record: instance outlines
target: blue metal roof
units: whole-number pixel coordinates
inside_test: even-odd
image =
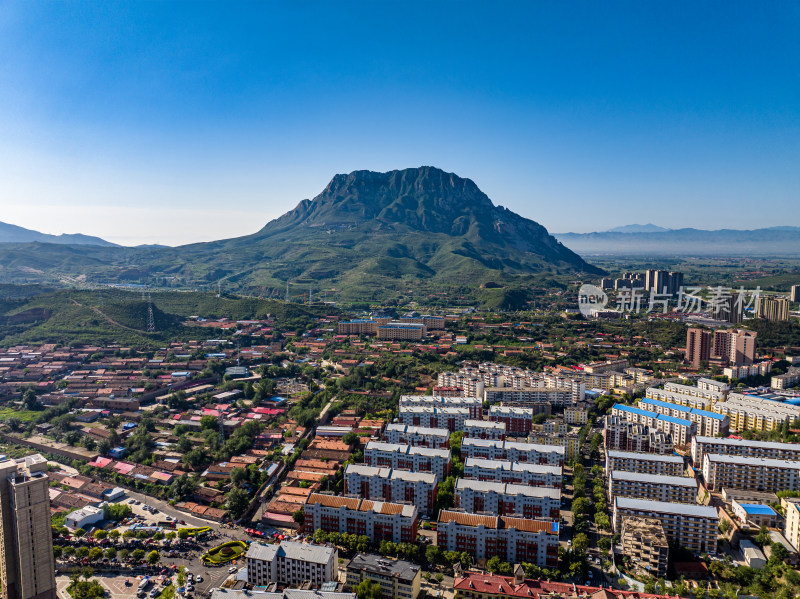
[[[658,419],[677,424],[684,426],[690,426],[693,424],[691,421],[683,419],[662,414],[658,414],[656,419]]]
[[[745,512],[749,514],[760,515],[776,515],[774,509],[767,505],[757,504],[746,504],[740,503],[739,505],[743,508]]]

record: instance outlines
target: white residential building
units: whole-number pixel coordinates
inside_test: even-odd
[[[560,516],[561,493],[559,489],[547,487],[536,487],[460,478],[456,482],[454,498],[454,506],[471,513],[487,513],[504,516],[515,516],[533,519],[541,518],[558,520]]]
[[[557,466],[542,465],[526,463],[516,463],[508,461],[478,459],[480,458],[466,458],[463,477],[478,480],[500,482],[533,486],[542,486],[556,488],[560,488],[562,480],[562,468]]]
[[[683,458],[677,455],[662,455],[624,451],[608,450],[606,454],[606,472],[617,470],[655,475],[681,476],[686,469]]]
[[[384,436],[386,441],[390,443],[401,444],[405,444],[418,447],[429,447],[437,449],[449,447],[450,433],[447,428],[436,428],[416,426],[399,423],[392,423],[386,426]]]
[[[345,494],[376,500],[381,499],[387,502],[393,502],[397,503],[406,502],[416,505],[422,515],[430,514],[436,500],[438,479],[435,474],[369,466],[360,464],[349,464],[344,471]]]
[[[388,467],[399,470],[408,470],[414,472],[427,472],[435,474],[442,481],[450,474],[451,454],[450,449],[436,449],[399,444],[369,441],[364,451],[364,460],[366,464],[375,467]]]
[[[565,451],[564,447],[553,445],[547,445],[509,441],[500,441],[469,438],[463,438],[461,448],[461,454],[463,458],[478,458],[496,460],[507,460],[513,462],[523,463],[546,464],[554,466],[564,466]]]
[[[338,554],[336,548],[289,541],[282,541],[279,545],[273,544],[251,543],[246,554],[247,582],[254,586],[264,586],[274,583],[287,586],[298,586],[307,582],[317,589],[325,582],[338,581]]]

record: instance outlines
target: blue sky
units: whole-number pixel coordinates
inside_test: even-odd
[[[122,243],[184,243],[248,234],[321,190],[335,173],[434,165],[474,180],[494,201],[545,225],[552,232],[601,230],[624,224],[650,222],[669,227],[736,228],[800,224],[800,3],[486,2],[30,2],[13,0],[0,3],[0,220],[52,233],[84,232]]]

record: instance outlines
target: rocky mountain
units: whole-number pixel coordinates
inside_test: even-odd
[[[518,277],[578,273],[597,274],[601,272],[554,238],[539,224],[494,204],[472,181],[430,166],[381,173],[360,171],[335,176],[316,198],[301,201],[294,209],[265,225],[260,231],[243,237],[171,248],[120,248],[86,251],[68,261],[49,255],[54,269],[69,268],[91,280],[122,282],[176,281],[184,285],[213,284],[222,279],[228,289],[253,291],[282,289],[287,284],[355,290],[353,295],[418,281],[465,285],[477,288],[482,283],[511,281]],[[30,249],[17,246],[0,253],[0,266],[43,268],[48,260],[29,258]]]
[[[89,236],[81,234],[67,234],[55,235],[47,234],[25,228],[11,224],[0,222],[0,243],[28,243],[32,242],[49,243],[67,245],[84,245],[107,246],[116,246],[114,244],[97,237]]]

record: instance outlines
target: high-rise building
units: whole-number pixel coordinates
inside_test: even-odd
[[[683,272],[650,269],[646,271],[645,278],[645,289],[656,293],[663,294],[676,295],[683,285]]]
[[[5,599],[57,599],[50,513],[49,484],[46,474],[47,469],[46,460],[39,454],[15,460],[0,461],[0,535],[2,539],[0,546],[0,598]]]
[[[690,363],[694,368],[699,369],[702,362],[708,362],[710,357],[711,343],[711,331],[695,327],[690,327],[687,331],[687,337],[685,358],[685,362]]]
[[[714,345],[712,355],[715,358],[723,361],[730,365],[737,366],[753,364],[755,359],[755,349],[757,334],[756,332],[740,329],[722,329],[714,331]]]
[[[790,301],[786,298],[767,296],[759,296],[756,308],[756,317],[765,319],[772,322],[787,321],[789,317]]]
[[[791,288],[790,296],[790,300],[795,303],[800,303],[800,285],[793,285]]]
[[[742,322],[743,318],[743,306],[741,301],[738,301],[738,297],[731,294],[722,297],[713,305],[712,310],[714,319],[736,324]]]

